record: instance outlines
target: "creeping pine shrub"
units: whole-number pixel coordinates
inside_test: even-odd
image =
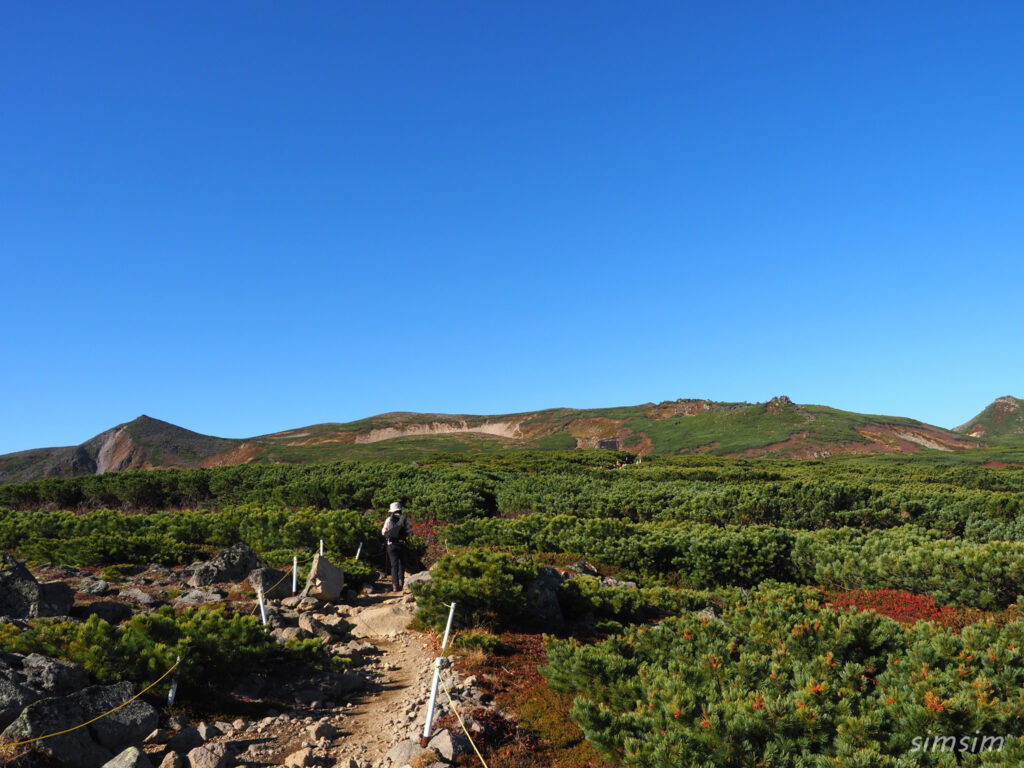
[[[874,612],[844,612],[821,606],[815,590],[773,585],[751,590],[748,600],[730,607],[720,619],[708,620],[692,614],[668,619],[654,627],[636,627],[596,644],[550,641],[544,673],[554,691],[576,695],[571,715],[593,745],[625,768],[695,765],[732,766],[770,765],[779,768],[886,766],[897,768],[958,765],[960,756],[913,750],[925,735],[1008,735],[1005,750],[968,764],[1018,766],[1022,751],[1017,735],[1024,729],[1024,712],[1019,705],[1024,673],[1020,652],[1024,638],[1024,622],[974,624],[958,634],[926,621],[907,628]]]
[[[457,603],[454,626],[463,628],[478,625],[496,629],[513,624],[527,616],[527,587],[537,574],[537,567],[529,561],[521,561],[505,553],[476,550],[468,550],[441,558],[432,571],[432,581],[413,584],[411,588],[417,600],[417,617],[425,624],[443,630],[447,621],[450,603]]]
[[[38,621],[23,630],[12,624],[0,625],[0,650],[27,654],[33,652],[66,659],[81,664],[90,676],[101,683],[129,680],[140,683],[154,681],[172,666],[179,655],[182,660],[178,671],[183,682],[200,686],[229,680],[253,664],[261,662],[280,648],[263,629],[255,617],[225,616],[221,609],[190,608],[176,616],[171,607],[165,606],[158,611],[147,615],[138,614],[121,626],[113,626],[93,614],[85,623]],[[304,660],[314,656],[315,649],[307,645],[297,650],[297,656]]]
[[[471,649],[476,649],[488,654],[498,654],[509,650],[509,646],[504,643],[499,637],[483,632],[471,632],[464,634],[456,635],[453,645],[458,648]]]

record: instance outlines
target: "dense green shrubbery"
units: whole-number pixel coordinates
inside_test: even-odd
[[[494,629],[516,624],[526,618],[528,605],[527,587],[537,574],[537,567],[528,561],[517,559],[505,553],[475,550],[443,557],[432,571],[432,581],[413,584],[411,588],[417,600],[417,617],[425,624],[443,631],[449,614],[449,605],[454,601],[457,606],[453,627],[483,626]]]
[[[926,736],[966,737],[969,746],[975,735],[1010,737],[1002,751],[987,754],[993,765],[1018,765],[1024,751],[1015,736],[1024,729],[1020,690],[1024,684],[1024,620],[1002,626],[976,625],[957,635],[925,622],[908,629],[874,613],[840,613],[820,608],[816,593],[777,587],[758,589],[719,620],[704,621],[691,615],[667,620],[655,627],[635,628],[595,646],[560,641],[550,644],[545,673],[554,689],[578,695],[572,713],[590,741],[625,766],[777,766],[957,765],[960,759],[977,765],[978,755],[918,751]]]
[[[40,653],[77,662],[99,683],[129,680],[141,683],[157,679],[181,657],[179,672],[183,683],[199,686],[206,686],[228,680],[279,651],[280,647],[261,625],[257,617],[228,616],[220,609],[189,608],[178,615],[167,605],[155,613],[136,615],[119,627],[93,616],[83,623],[37,621],[24,630],[13,624],[0,625],[0,650],[22,653]],[[318,642],[295,650],[293,657],[308,661],[323,653]]]
[[[613,565],[646,581],[659,580],[699,589],[721,586],[749,587],[766,580],[858,588],[895,588],[933,596],[941,602],[989,609],[1009,605],[1024,591],[1024,542],[975,542],[944,538],[937,532],[910,526],[868,531],[849,528],[794,531],[768,526],[718,526],[693,523],[636,524],[623,520],[530,516],[514,520],[472,521],[447,527],[446,534],[452,543],[503,547],[522,552],[569,552]]]
[[[630,464],[630,455],[598,451],[477,457],[457,462],[438,459],[422,466],[377,461],[306,465],[249,465],[203,469],[114,473],[0,486],[0,506],[18,509],[119,507],[129,509],[162,509],[248,503],[285,507],[313,507],[321,509],[382,509],[398,498],[417,519],[449,521],[527,513],[619,518],[635,521],[690,521],[720,525],[774,524],[790,528],[882,528],[910,524],[980,541],[1024,538],[1024,471],[1019,468],[951,467],[925,461],[868,459],[809,462],[726,459],[706,456],[647,457],[641,465]]]
[[[794,551],[798,580],[804,583],[856,589],[894,588],[932,597],[941,603],[989,609],[1011,605],[1024,590],[1024,542],[998,542],[978,543],[940,538],[937,534],[908,526],[882,531],[861,532],[850,529],[799,533]]]
[[[643,587],[634,589],[618,586],[604,586],[597,577],[581,576],[566,580],[560,587],[558,598],[564,614],[568,620],[576,620],[589,614],[597,619],[612,619],[623,622],[637,622],[661,615],[675,615],[689,611],[699,611],[709,606],[722,605],[738,598],[740,590],[732,589],[720,589],[715,591],[682,589],[663,587]]]
[[[636,524],[620,519],[580,519],[567,515],[548,517],[537,515],[512,520],[470,521],[445,528],[449,541],[455,545],[498,546],[526,552],[573,553],[621,568],[632,574],[649,577],[661,575],[688,587],[703,588],[723,584],[742,586],[753,585],[767,579],[789,580],[791,576],[790,551],[795,537],[791,532],[770,526],[722,527],[692,523]]]
[[[188,511],[130,515],[111,510],[101,510],[79,514],[68,512],[22,512],[0,511],[0,550],[15,551],[26,557],[72,565],[97,565],[128,562],[172,565],[192,561],[202,552],[244,541],[261,553],[268,553],[267,560],[277,566],[288,566],[296,549],[313,549],[322,538],[327,550],[336,557],[354,556],[360,542],[380,541],[379,520],[356,512],[335,510],[266,508],[256,504],[228,506],[217,512]]]

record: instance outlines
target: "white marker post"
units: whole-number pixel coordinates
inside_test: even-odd
[[[443,653],[448,641],[456,604],[453,602],[450,606],[450,611],[442,643],[441,650],[442,656],[437,657],[434,662],[434,671],[425,725],[421,740],[421,747],[426,748],[430,738],[438,689]]]
[[[257,591],[257,593],[262,622],[263,625],[266,626],[267,620],[263,593],[261,589]]]
[[[362,542],[360,542],[358,546],[357,551],[355,556],[355,560],[359,560],[362,548]]]
[[[324,546],[323,541],[324,540],[320,539],[319,544],[319,553],[322,558],[324,554]]]
[[[298,565],[297,556],[293,556],[293,570],[292,589],[292,593],[294,596],[297,592],[297,581]]]
[[[177,671],[172,679],[167,701],[168,706],[173,706],[178,688],[178,675]],[[176,663],[180,663],[182,657],[178,656]]]

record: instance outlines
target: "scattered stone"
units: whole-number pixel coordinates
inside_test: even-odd
[[[89,579],[80,584],[77,591],[82,594],[95,595],[104,595],[111,590],[108,582],[103,580],[95,580]]]
[[[283,598],[280,603],[282,607],[289,608],[294,608],[298,606],[303,599],[300,595],[295,595],[289,597]]]
[[[435,733],[428,742],[428,748],[434,749],[446,762],[454,762],[456,757],[464,753],[468,746],[465,741],[464,737],[455,735],[447,729],[442,729]]]
[[[157,599],[151,595],[136,587],[120,591],[120,598],[128,600],[143,606],[152,606],[157,603]]]
[[[220,729],[213,725],[208,724],[202,721],[196,729],[204,742],[208,741],[217,736],[223,735],[223,733]]]
[[[570,569],[582,575],[593,576],[597,576],[598,574],[597,570],[589,563],[585,561],[578,561],[569,566]]]
[[[400,742],[390,749],[386,756],[386,760],[390,761],[392,765],[404,766],[410,763],[421,753],[425,751],[420,745],[418,740],[410,738]]]
[[[74,602],[74,592],[63,582],[51,582],[40,584],[23,564],[14,559],[10,554],[4,554],[0,564],[0,616],[8,616],[16,618],[33,618],[49,616],[64,616],[68,614]]]
[[[237,582],[245,578],[249,573],[260,565],[255,552],[245,542],[240,542],[220,552],[207,563],[201,563],[191,567],[192,574],[188,581],[189,586],[198,587],[220,582]]]
[[[148,735],[143,741],[144,744],[161,745],[168,743],[171,737],[167,731],[163,729],[157,728]]]
[[[191,750],[188,753],[188,758],[191,768],[226,768],[229,756],[227,746],[219,743],[213,743],[201,746]]]
[[[313,755],[312,750],[308,748],[304,748],[289,755],[285,758],[284,765],[288,768],[306,768],[313,764]]]
[[[340,597],[344,587],[344,572],[325,558],[318,554],[314,556],[307,582],[301,594],[302,597],[312,597],[325,602],[333,602]]]
[[[638,588],[636,582],[619,580],[611,577],[604,577],[601,579],[601,583],[604,587],[615,588],[620,588],[634,590]]]
[[[272,630],[271,634],[279,643],[284,644],[292,640],[308,638],[310,635],[299,627],[286,627]]]
[[[334,739],[338,734],[337,728],[327,720],[323,720],[318,723],[310,727],[307,731],[310,741],[317,741],[321,739]]]
[[[196,588],[175,598],[171,603],[176,607],[207,604],[207,603],[223,601],[223,596],[215,591],[206,589]]]
[[[411,584],[422,583],[428,583],[432,581],[432,573],[428,570],[424,570],[410,575],[405,578],[404,587],[404,591],[410,591]]]
[[[185,759],[181,754],[171,751],[166,753],[158,768],[188,768],[186,765]]]
[[[132,746],[124,750],[113,759],[105,763],[101,768],[153,768],[152,764],[147,755],[136,747]]]
[[[334,636],[330,629],[317,619],[307,614],[300,614],[298,621],[298,628],[317,638],[328,644],[334,641]]]
[[[185,727],[176,735],[167,742],[167,748],[172,751],[186,754],[202,745],[204,740],[197,729],[192,727]]]

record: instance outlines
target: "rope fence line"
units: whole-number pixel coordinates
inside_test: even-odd
[[[155,681],[135,695],[124,702],[108,711],[81,724],[61,731],[13,743],[0,743],[0,749],[10,749],[41,741],[69,733],[87,726],[118,711],[139,698],[168,677],[182,662],[179,658],[168,670]]]
[[[288,569],[280,580],[268,589],[263,591],[264,596],[265,595],[277,588],[281,584],[290,576],[292,576],[292,570]],[[317,556],[315,554],[301,561],[298,561],[298,565],[304,565],[312,561]],[[259,606],[255,604],[250,612],[249,616],[254,615]]]
[[[444,691],[449,704],[469,742],[484,768],[488,768],[487,764],[472,738],[457,708],[443,679],[441,678],[440,683]]]

